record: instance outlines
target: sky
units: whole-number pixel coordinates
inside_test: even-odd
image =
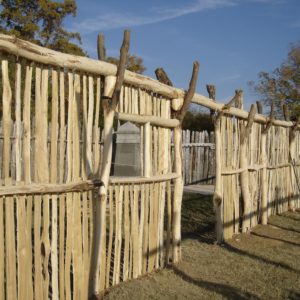
[[[155,78],[154,70],[158,67],[164,67],[175,87],[187,89],[191,74],[193,61],[197,59],[200,63],[200,70],[197,88],[198,93],[208,95],[205,87],[207,83],[216,85],[218,102],[228,102],[234,94],[235,89],[244,89],[244,96],[245,108],[249,109],[250,104],[259,99],[250,88],[248,82],[252,80],[257,81],[259,71],[272,71],[285,60],[291,44],[300,41],[300,0],[188,0],[140,1],[136,0],[118,1],[114,0],[106,1],[77,0],[77,16],[66,20],[65,26],[70,30],[79,32],[82,37],[82,46],[93,59],[97,57],[96,43],[98,33],[104,32],[107,55],[118,57],[124,29],[131,29],[130,53],[142,57],[146,68],[145,75]]]

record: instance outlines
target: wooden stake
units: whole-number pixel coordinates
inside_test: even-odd
[[[100,60],[105,61],[106,57],[106,52],[104,38],[104,34],[102,33],[100,33],[97,38],[97,42],[98,58]]]
[[[116,82],[111,100],[107,99],[103,102],[104,126],[104,145],[102,163],[100,174],[102,184],[99,191],[100,198],[97,202],[95,226],[94,254],[93,252],[94,257],[92,275],[91,281],[92,279],[93,294],[98,295],[100,291],[100,275],[99,273],[105,261],[102,261],[101,250],[104,244],[104,233],[106,222],[105,211],[106,213],[106,198],[109,179],[109,175],[111,167],[112,151],[112,135],[114,114],[119,101],[121,88],[123,83],[125,70],[125,66],[129,48],[130,38],[130,33],[127,29],[124,33],[123,43],[120,50],[120,58],[117,73],[117,77]]]

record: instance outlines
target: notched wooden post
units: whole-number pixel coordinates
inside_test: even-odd
[[[179,177],[174,180],[174,195],[173,216],[172,221],[173,247],[173,263],[178,263],[181,259],[181,211],[183,191],[182,161],[182,122],[183,120],[189,105],[195,93],[197,81],[199,70],[199,64],[196,60],[193,65],[193,71],[188,90],[185,95],[182,107],[174,114],[181,124],[174,129],[174,168]]]
[[[97,43],[98,59],[104,61],[105,61],[106,57],[106,51],[105,47],[104,34],[102,33],[100,33],[97,38]]]
[[[155,71],[156,77],[158,81],[165,84],[169,86],[173,86],[173,84],[171,80],[169,78],[167,74],[163,68],[157,68]]]
[[[99,195],[100,199],[97,203],[96,208],[95,233],[92,267],[92,291],[93,295],[97,295],[100,293],[102,286],[102,282],[105,282],[102,277],[106,275],[101,272],[102,266],[106,262],[102,260],[105,258],[104,236],[106,220],[106,197],[108,188],[109,176],[111,167],[112,153],[112,138],[114,114],[119,101],[121,88],[124,80],[125,68],[129,49],[130,39],[130,32],[125,29],[123,41],[120,51],[120,57],[116,77],[112,76],[108,76],[105,80],[106,89],[104,92],[105,97],[102,104],[104,117],[104,146],[103,153],[100,176],[101,184],[99,191]],[[100,50],[99,52],[99,58],[101,58]]]
[[[260,101],[256,101],[257,109],[257,113],[259,114],[263,114],[263,107],[261,102]]]
[[[223,233],[223,216],[222,211],[223,203],[222,196],[223,192],[222,175],[222,161],[221,157],[222,153],[222,144],[220,123],[221,117],[223,114],[223,112],[219,112],[216,117],[213,118],[214,127],[215,143],[215,162],[216,168],[215,173],[216,175],[215,188],[213,196],[213,202],[215,214],[216,223],[215,224],[215,228],[217,240],[217,243],[222,243],[224,238]],[[207,85],[206,87],[209,95],[209,98],[215,101],[216,93],[216,89],[214,85]],[[211,116],[214,116],[214,111],[211,109]]]
[[[208,84],[207,83],[206,87],[209,97],[209,98],[215,102],[216,100],[216,90],[214,85]],[[211,109],[210,112],[211,117],[213,117],[213,116],[215,112],[215,111]]]
[[[242,170],[241,175],[240,173],[241,189],[244,207],[243,215],[242,232],[248,232],[251,227],[251,221],[252,201],[249,186],[249,178],[247,153],[248,139],[250,135],[252,126],[254,121],[254,117],[256,113],[256,108],[254,104],[252,104],[248,117],[247,124],[245,125],[243,120],[240,121],[240,167]]]

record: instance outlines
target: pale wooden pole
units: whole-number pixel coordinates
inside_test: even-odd
[[[262,126],[261,139],[261,160],[260,162],[262,166],[261,177],[261,211],[261,222],[263,225],[267,225],[268,219],[268,188],[267,167],[268,163],[267,148],[267,138],[268,132],[271,126],[272,126],[274,107],[272,105],[269,120],[269,121],[266,126]],[[260,102],[257,102],[257,105],[258,111],[261,115],[263,111],[262,106]]]
[[[173,263],[178,263],[181,259],[181,211],[183,191],[182,161],[182,122],[195,92],[199,70],[199,64],[196,60],[193,65],[193,71],[188,90],[184,98],[183,104],[180,110],[174,113],[176,117],[181,123],[174,129],[174,170],[178,177],[174,181],[174,193],[173,216],[172,222],[173,232]]]
[[[223,239],[223,191],[222,168],[222,145],[221,130],[221,126],[220,121],[221,119],[218,115],[214,120],[215,147],[215,163],[216,167],[215,174],[215,188],[213,197],[213,201],[215,216],[216,221],[215,226],[217,241],[218,243],[222,243]],[[209,98],[215,101],[216,89],[214,85],[207,85],[207,91],[209,95]],[[213,115],[214,111],[211,111],[211,115]]]
[[[125,30],[124,34],[123,43],[120,50],[120,58],[116,76],[116,81],[112,75],[106,78],[107,83],[105,87],[109,87],[113,86],[113,89],[108,89],[104,90],[104,95],[105,99],[102,104],[104,117],[104,145],[101,169],[100,174],[101,185],[99,191],[99,201],[97,201],[96,210],[95,230],[93,259],[92,264],[92,292],[94,295],[98,295],[100,291],[100,276],[105,276],[105,274],[99,274],[105,261],[100,258],[104,257],[101,254],[104,243],[104,233],[106,222],[106,218],[105,214],[106,210],[106,202],[112,158],[112,144],[113,140],[112,138],[114,114],[119,101],[121,88],[124,80],[125,66],[129,48],[130,40],[130,31]],[[115,81],[115,85],[111,85],[109,81]]]
[[[248,140],[250,134],[254,119],[254,115],[256,114],[256,108],[254,104],[252,104],[249,114],[248,120],[246,125],[243,120],[240,123],[240,168],[244,170],[240,173],[241,189],[244,206],[242,228],[242,232],[248,232],[251,227],[251,216],[252,198],[249,187],[249,180],[247,152]]]

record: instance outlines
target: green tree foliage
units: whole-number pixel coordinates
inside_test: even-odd
[[[272,73],[264,72],[259,72],[259,81],[256,85],[253,81],[249,83],[257,94],[261,97],[261,99],[266,105],[270,106],[272,102],[274,102],[277,114],[277,117],[282,116],[282,105],[286,103],[289,107],[291,112],[291,116],[295,118],[300,114],[300,42],[291,45],[287,59],[277,68]]]
[[[132,71],[136,73],[141,74],[146,70],[145,66],[143,64],[143,59],[135,55],[133,55],[129,54],[127,58],[126,67],[126,69]],[[106,58],[107,62],[114,63],[112,64],[118,65],[119,59],[117,58],[111,57]]]
[[[200,112],[198,113],[190,111],[187,111],[187,112],[183,121],[183,125],[182,126],[184,130],[188,129],[190,130],[197,131],[201,131],[205,130],[209,132],[214,130],[214,126],[212,122],[211,117],[209,114],[202,113]]]
[[[75,0],[54,1],[48,0],[3,0],[0,5],[1,9],[0,16],[0,32],[13,35],[45,47],[66,53],[86,56],[86,53],[77,44],[70,42],[73,40],[81,43],[80,33],[70,32],[63,28],[63,20],[68,16],[72,16],[75,17],[77,8]]]

